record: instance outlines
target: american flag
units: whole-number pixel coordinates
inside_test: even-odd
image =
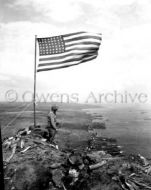
[[[101,43],[101,38],[102,40],[101,34],[92,33],[84,32],[76,32],[78,33],[74,33],[57,36],[41,38],[37,38],[39,50],[37,72],[51,70],[69,67],[70,66],[77,65],[81,63],[89,61],[96,58],[98,54],[99,47]]]

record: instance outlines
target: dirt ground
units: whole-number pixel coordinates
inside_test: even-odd
[[[91,115],[90,115],[83,111],[83,107],[84,108],[94,107],[90,105],[64,104],[56,104],[59,106],[59,110],[57,114],[57,120],[60,124],[61,125],[59,129],[58,130],[55,141],[56,141],[61,149],[65,147],[65,146],[69,148],[74,146],[79,146],[84,143],[87,139],[88,137],[87,126],[91,123],[92,119]],[[17,130],[23,128],[33,125],[33,106],[27,103],[26,104],[20,103],[9,103],[11,104],[5,103],[1,103],[0,110],[0,117],[2,128],[2,134],[3,138],[8,137],[15,135]],[[37,105],[36,114],[36,125],[41,125],[44,129],[47,124],[47,115],[50,110],[50,108],[51,104],[41,103]]]
[[[25,153],[17,152],[10,162],[5,165],[5,186],[6,190],[65,190],[143,190],[151,189],[150,163],[149,161],[145,161],[139,156],[121,157],[109,155],[106,151],[104,155],[103,147],[107,145],[103,140],[95,142],[95,144],[102,148],[100,153],[98,149],[88,150],[90,135],[88,131],[88,126],[91,125],[94,118],[98,118],[104,122],[104,118],[102,114],[90,114],[84,110],[91,108],[96,108],[96,106],[89,105],[65,104],[59,104],[59,110],[57,115],[58,121],[61,125],[57,132],[55,140],[56,144],[59,146],[59,150],[50,147],[48,143],[42,142],[36,142],[29,138],[27,144],[32,145],[32,148],[28,150]],[[2,103],[0,109],[0,116],[2,127],[2,132],[3,138],[14,136],[18,130],[33,125],[33,116],[32,105],[18,103],[8,104]],[[45,128],[47,124],[47,115],[50,109],[50,104],[44,104],[44,103],[37,106],[36,118],[37,124],[41,126],[41,128]],[[115,149],[115,143],[114,139],[110,139],[112,142],[108,148],[108,150]],[[8,152],[4,152],[4,161],[8,156]],[[150,170],[146,172],[146,165]]]

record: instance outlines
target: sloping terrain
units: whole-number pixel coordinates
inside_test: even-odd
[[[17,113],[21,111],[23,107],[20,105],[11,105],[9,110],[8,104],[6,107],[6,111],[1,112],[1,118],[3,126],[3,137],[5,138],[3,142],[4,152],[5,185],[6,190],[54,190],[104,190],[144,190],[151,189],[151,169],[150,160],[147,159],[140,155],[128,155],[124,154],[120,146],[118,146],[116,139],[101,137],[97,136],[95,129],[90,127],[97,115],[94,115],[86,114],[83,110],[84,106],[59,105],[60,109],[58,113],[58,119],[61,126],[58,130],[55,140],[55,144],[50,144],[47,140],[43,132],[47,124],[46,117],[50,108],[42,104],[37,108],[37,122],[39,125],[35,128],[31,127],[33,120],[32,108],[29,107],[19,118],[14,121],[11,125],[7,126],[8,121],[16,117]],[[100,129],[105,131],[104,121],[101,114],[96,117],[103,121],[103,126],[100,121]],[[99,126],[97,123],[97,130]]]

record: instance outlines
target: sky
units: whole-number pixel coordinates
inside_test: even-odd
[[[6,100],[6,92],[13,89],[17,94],[20,101],[24,93],[28,91],[33,92],[34,62],[34,45],[35,35],[46,37],[47,36],[54,36],[72,32],[85,31],[102,33],[102,42],[97,59],[85,63],[80,65],[64,69],[50,71],[37,73],[37,93],[43,94],[52,93],[78,93],[82,98],[81,100],[91,92],[97,93],[118,91],[119,92],[127,91],[131,93],[144,92],[150,95],[151,91],[151,77],[150,73],[151,69],[151,17],[151,0],[75,0],[5,0],[0,0],[0,76],[0,100]]]

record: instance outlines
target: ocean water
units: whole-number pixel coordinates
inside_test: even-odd
[[[123,146],[123,149],[126,153],[131,154],[131,153],[140,154],[146,157],[151,158],[151,106],[143,105],[105,105],[95,108],[86,109],[83,111],[85,111],[93,116],[94,114],[101,115],[103,116],[103,120],[104,120],[106,124],[106,128],[107,129],[103,130],[98,129],[97,132],[99,136],[104,136],[114,138],[118,139],[117,140],[119,145]]]

